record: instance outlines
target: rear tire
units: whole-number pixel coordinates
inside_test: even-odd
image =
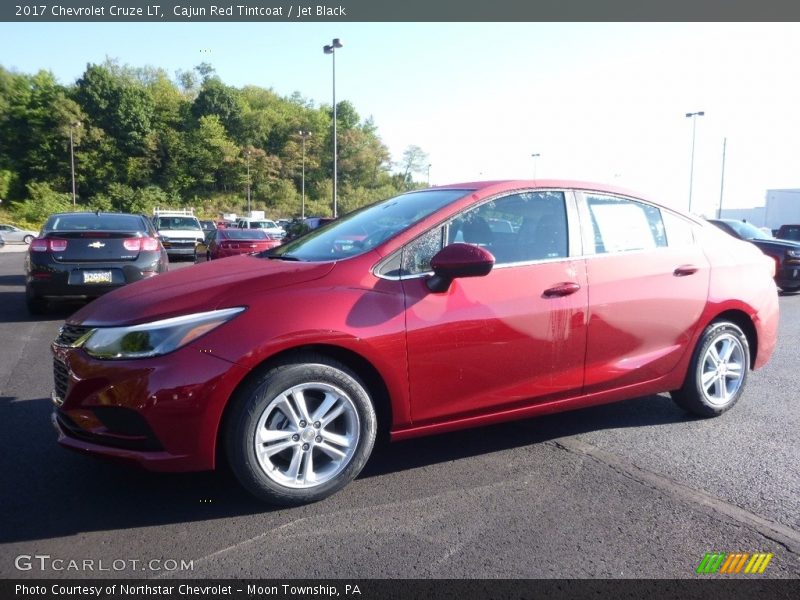
[[[375,411],[366,387],[357,375],[345,366],[325,356],[308,354],[293,358],[292,362],[276,365],[247,383],[235,394],[225,433],[225,448],[232,471],[243,486],[259,499],[272,504],[285,505],[299,505],[321,500],[340,490],[356,477],[368,460],[375,442],[377,423]]]
[[[23,241],[24,243],[29,245],[34,238],[34,236],[30,235],[26,235],[25,237],[24,235]]]
[[[715,417],[730,409],[739,399],[744,390],[750,365],[750,350],[747,338],[739,326],[729,321],[717,321],[710,324],[703,333],[693,354],[683,386],[679,389],[671,392],[672,398],[680,407],[693,414],[705,417]]]

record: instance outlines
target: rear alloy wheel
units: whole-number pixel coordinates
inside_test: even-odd
[[[343,365],[324,356],[305,356],[299,361],[274,367],[237,392],[227,426],[226,447],[232,469],[242,485],[257,497],[272,504],[295,505],[318,501],[338,491],[356,477],[366,463],[374,444],[377,427],[376,415],[368,393],[356,374]]]
[[[30,235],[25,235],[23,239],[23,242],[26,244],[30,244],[31,242],[34,238],[34,236]]]
[[[672,397],[679,406],[696,415],[707,417],[717,416],[729,409],[736,403],[743,392],[750,366],[750,352],[747,338],[739,326],[729,321],[717,321],[708,326],[701,337],[693,354],[688,373],[682,388],[671,393]]]

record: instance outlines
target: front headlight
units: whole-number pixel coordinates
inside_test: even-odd
[[[786,252],[786,256],[793,258],[800,258],[800,249],[796,250],[787,250]]]
[[[243,306],[182,316],[138,325],[122,327],[98,328],[88,335],[82,345],[83,349],[91,356],[102,359],[127,359],[159,356],[176,350],[228,321],[244,310]]]

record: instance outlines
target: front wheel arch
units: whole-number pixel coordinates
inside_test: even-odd
[[[225,434],[232,407],[231,400],[238,391],[276,366],[296,362],[303,356],[316,355],[327,357],[345,366],[359,375],[368,393],[372,399],[377,418],[377,433],[376,446],[388,443],[393,416],[389,391],[382,376],[375,366],[360,354],[338,346],[321,344],[303,346],[285,350],[270,357],[255,367],[235,388],[226,404],[217,426],[215,456],[215,468],[227,464],[225,445]]]

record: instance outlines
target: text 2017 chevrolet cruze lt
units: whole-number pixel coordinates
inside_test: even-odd
[[[243,485],[258,497],[274,503],[295,504],[323,499],[352,481],[366,463],[379,429],[401,439],[600,404],[667,391],[684,409],[702,416],[717,416],[739,401],[750,369],[765,365],[775,347],[778,311],[773,262],[750,244],[736,240],[708,224],[612,187],[559,181],[507,181],[430,188],[381,201],[263,254],[210,262],[127,286],[97,300],[70,317],[54,343],[55,419],[61,444],[77,450],[130,460],[157,471],[206,470],[226,459]]]

